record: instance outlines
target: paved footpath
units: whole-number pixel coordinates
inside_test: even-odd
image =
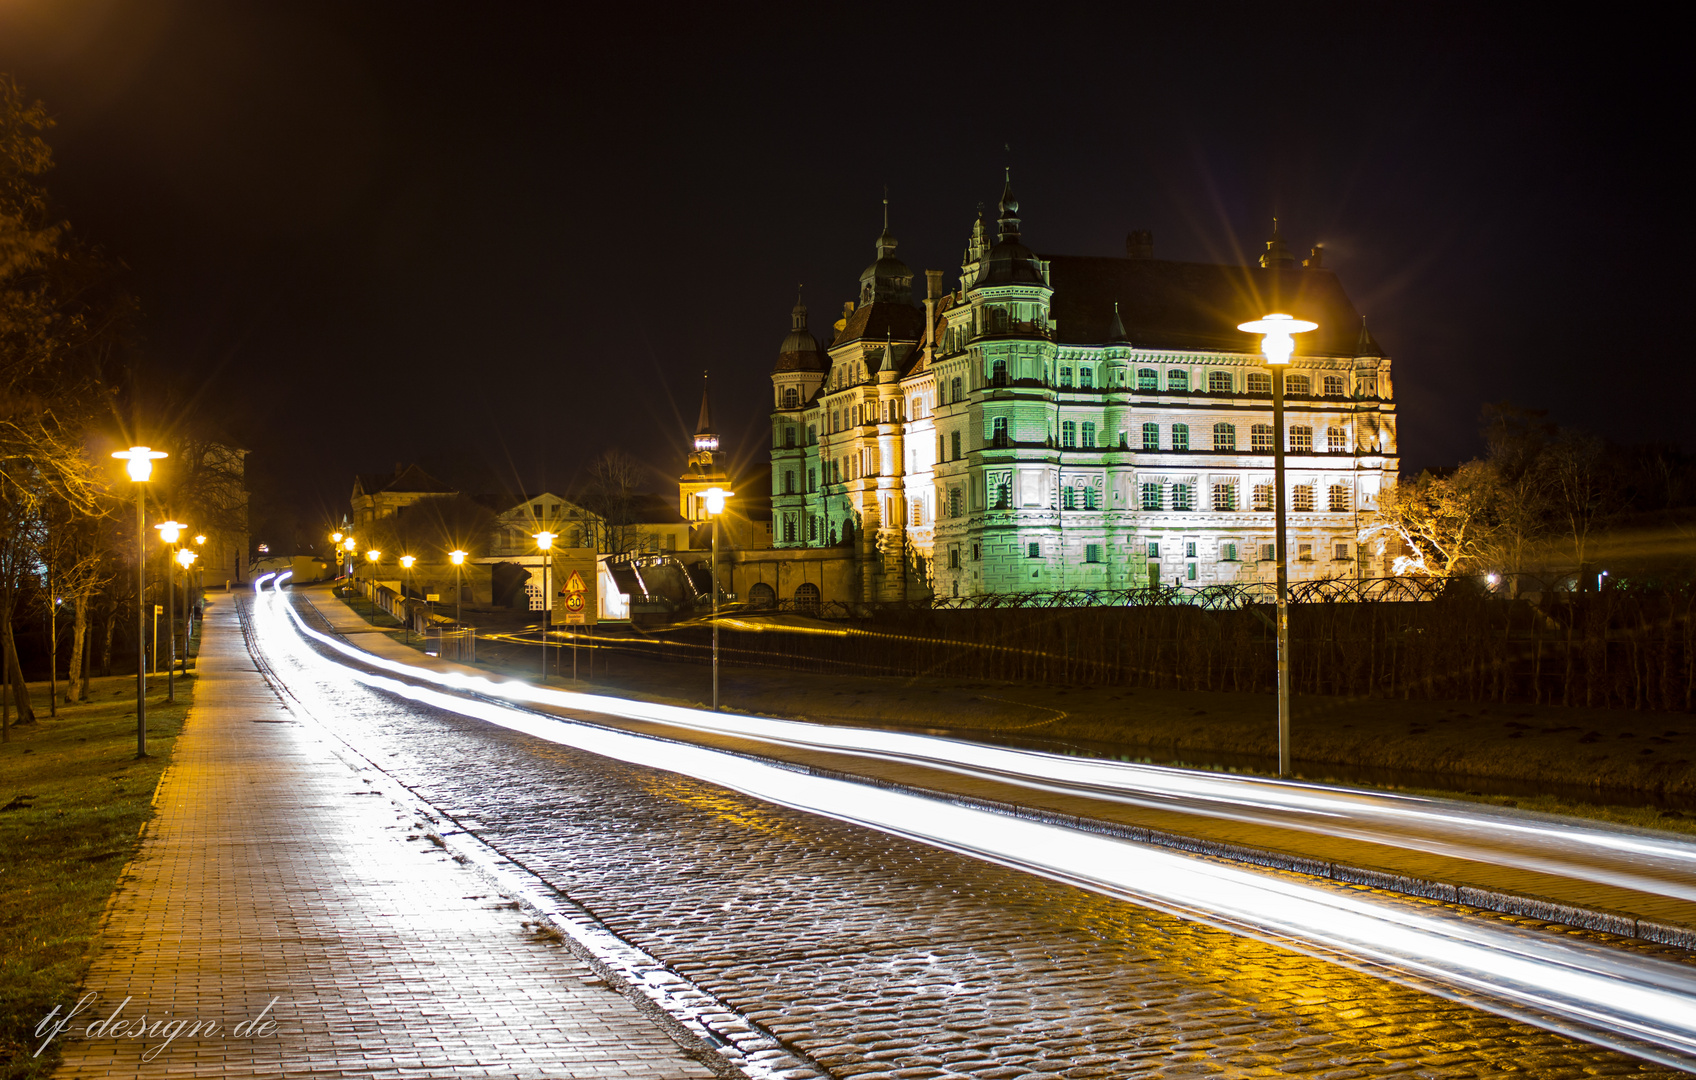
[[[254,667],[231,596],[209,608],[193,708],[156,796],[157,814],[113,898],[86,988],[100,997],[67,1031],[60,1076],[182,1076],[708,1078],[715,1075],[565,948],[531,932],[522,913],[482,877],[442,855],[418,821],[366,787],[316,730],[288,713]],[[216,1035],[141,1038],[86,1035],[89,1022],[114,1015],[122,1022],[217,1022]],[[257,1020],[260,1034],[238,1037],[235,1025]]]

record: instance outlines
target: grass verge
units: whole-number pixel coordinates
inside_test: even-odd
[[[107,904],[125,866],[139,846],[141,828],[153,815],[152,798],[188,709],[196,679],[177,676],[177,703],[166,705],[163,676],[152,679],[147,705],[149,758],[136,759],[134,678],[114,677],[93,680],[88,704],[58,705],[58,719],[46,718],[46,683],[30,686],[41,719],[32,726],[12,729],[10,742],[0,745],[0,821],[0,1079],[46,1078],[59,1061],[57,1041],[36,1057],[35,1028],[56,1005],[69,1006],[87,971]]]

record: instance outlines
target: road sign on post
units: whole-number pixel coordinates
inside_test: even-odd
[[[594,552],[588,549],[555,549],[554,555],[556,588],[553,603],[554,622],[570,625],[593,625],[597,623],[598,605],[598,567]]]

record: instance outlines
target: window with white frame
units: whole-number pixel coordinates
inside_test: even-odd
[[[1079,384],[1080,388],[1094,388],[1094,366],[1084,365],[1079,367]]]
[[[1350,544],[1347,542],[1339,541],[1334,543],[1334,559],[1343,561],[1350,560]]]
[[[1041,559],[1041,551],[1040,542],[1033,542],[1028,543],[1027,550],[1027,557],[1030,559]]]
[[[1237,561],[1237,543],[1230,541],[1225,541],[1220,546],[1220,561],[1225,562],[1233,562]]]
[[[1292,490],[1292,509],[1297,512],[1313,512],[1315,501],[1315,489],[1313,484],[1298,484]]]
[[[1257,453],[1270,453],[1274,451],[1273,437],[1274,433],[1270,424],[1254,424],[1251,428],[1251,451]]]
[[[1072,368],[1068,365],[1062,365],[1059,371],[1059,386],[1062,388],[1069,388],[1073,385]]]
[[[1065,510],[1072,510],[1077,508],[1077,498],[1075,489],[1068,487],[1064,487],[1061,493],[1061,507]]]
[[[1230,393],[1233,389],[1233,382],[1231,373],[1227,371],[1220,371],[1216,370],[1208,372],[1208,392],[1213,393]]]
[[[1264,543],[1260,545],[1260,561],[1274,561],[1276,558],[1276,548],[1275,544],[1269,543]]]
[[[1076,445],[1076,423],[1068,420],[1063,422],[1061,426],[1062,430],[1062,437],[1061,442],[1063,448],[1074,448]]]
[[[1273,504],[1273,485],[1269,483],[1257,483],[1252,486],[1252,510],[1262,512],[1269,512],[1274,509]]]
[[[1346,484],[1334,483],[1328,487],[1328,508],[1330,512],[1336,513],[1349,512],[1351,503],[1350,492]]]
[[[1186,451],[1190,449],[1189,432],[1188,424],[1173,424],[1172,429],[1172,449],[1176,451]]]
[[[1327,428],[1326,435],[1327,451],[1333,453],[1347,452],[1347,436],[1344,428],[1333,426]]]
[[[1305,426],[1294,426],[1289,429],[1290,433],[1289,451],[1293,453],[1311,453],[1313,446],[1313,431],[1311,427]]]
[[[1312,561],[1313,557],[1311,543],[1299,543],[1297,546],[1297,561]]]
[[[1090,564],[1101,563],[1101,545],[1092,543],[1086,544],[1085,553],[1085,563]]]
[[[950,402],[957,402],[961,399],[962,393],[962,380],[958,377],[954,377],[950,379],[949,388],[949,398]]]
[[[1187,392],[1189,388],[1189,374],[1187,369],[1170,369],[1167,374],[1167,385],[1169,391],[1178,392]]]
[[[1247,374],[1247,391],[1251,394],[1271,394],[1271,378],[1268,373],[1252,372]]]
[[[1212,484],[1212,509],[1217,512],[1237,510],[1236,491],[1236,482],[1223,481]]]
[[[1185,554],[1187,558],[1193,559],[1197,557],[1197,543],[1193,540],[1185,541]]]
[[[1225,422],[1218,422],[1213,427],[1213,450],[1218,451],[1233,451],[1236,447],[1236,429],[1232,424]]]
[[[1172,485],[1172,509],[1176,511],[1192,511],[1194,507],[1194,485],[1189,483],[1177,483]]]
[[[1008,422],[1006,417],[997,417],[992,419],[991,432],[992,446],[1003,447],[1008,445]]]
[[[1158,371],[1153,368],[1142,368],[1137,370],[1137,379],[1136,388],[1140,391],[1158,391]]]
[[[1160,547],[1159,542],[1155,540],[1147,541],[1146,554],[1146,558],[1150,560],[1156,560],[1160,558]]]
[[[1286,390],[1290,395],[1305,396],[1311,396],[1311,379],[1305,375],[1292,375],[1287,376],[1286,383]]]
[[[1096,447],[1096,423],[1087,421],[1082,423],[1080,438],[1082,447],[1088,449]]]
[[[1158,450],[1160,446],[1159,424],[1155,423],[1144,423],[1141,428],[1142,438],[1142,450]]]
[[[1010,472],[999,472],[990,475],[989,482],[992,508],[999,509],[1009,509],[1012,505],[1012,478]]]
[[[1140,485],[1141,503],[1141,509],[1145,511],[1158,511],[1163,509],[1163,486],[1157,482],[1145,482]]]
[[[1007,385],[1008,379],[1007,364],[1004,359],[995,359],[991,365],[991,384],[998,387]]]
[[[1326,375],[1323,380],[1324,392],[1325,396],[1334,397],[1341,397],[1345,395],[1345,380],[1342,376],[1332,375]]]

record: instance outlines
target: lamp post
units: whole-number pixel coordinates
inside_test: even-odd
[[[457,549],[449,553],[450,562],[455,566],[456,574],[456,588],[455,593],[456,603],[455,626],[456,630],[460,628],[462,587],[461,582],[461,572],[467,553]]]
[[[183,547],[176,552],[176,560],[182,568],[184,581],[185,625],[184,650],[181,655],[182,673],[186,677],[186,664],[191,626],[189,615],[189,591],[190,567],[198,557],[197,552]]]
[[[1285,478],[1285,449],[1287,436],[1283,424],[1285,371],[1294,350],[1293,334],[1313,331],[1318,324],[1283,314],[1269,314],[1263,319],[1239,324],[1239,331],[1262,335],[1262,352],[1272,370],[1274,449],[1274,500],[1275,522],[1277,671],[1279,776],[1288,776],[1290,771],[1290,699],[1286,525],[1285,507],[1288,494]]]
[[[136,489],[136,504],[138,551],[137,580],[138,593],[137,680],[137,758],[147,758],[145,709],[146,681],[145,633],[146,629],[145,592],[145,482],[150,479],[154,461],[169,456],[166,452],[153,450],[145,446],[132,446],[129,450],[113,452],[112,457],[126,461],[126,470]]]
[[[402,555],[399,561],[401,565],[406,572],[407,580],[406,590],[408,595],[403,597],[403,609],[406,613],[405,641],[410,643],[410,608],[407,603],[412,585],[412,569],[415,562],[415,557],[411,555]]]
[[[166,614],[168,645],[167,654],[167,703],[174,703],[175,634],[174,629],[174,595],[175,573],[172,565],[176,556],[176,545],[180,535],[186,526],[172,519],[154,526],[160,533],[162,541],[172,547],[171,558],[166,562],[167,607]]]
[[[551,547],[557,535],[545,529],[532,535],[544,556],[542,589],[543,595],[543,608],[541,641],[542,647],[542,682],[546,683],[546,648],[551,631],[551,606],[552,597],[550,589],[549,574],[551,567]]]
[[[204,564],[196,572],[196,604],[197,618],[200,608],[200,603],[203,598],[204,590]],[[194,542],[198,548],[203,548],[207,538],[204,534],[194,536]],[[196,552],[197,560],[200,553]]]
[[[373,574],[370,580],[371,588],[369,599],[372,609],[370,618],[372,625],[376,626],[376,604],[377,586],[375,574],[380,561],[382,552],[378,549],[371,549],[366,552],[366,558]]]
[[[715,712],[719,709],[719,627],[718,623],[719,605],[719,517],[725,508],[726,500],[735,494],[729,490],[713,487],[704,492],[707,512],[712,519],[712,573],[711,577],[712,599],[712,707]]]
[[[332,543],[338,565],[337,569],[340,570],[342,561],[341,551],[344,535],[341,531],[336,531],[331,534]]]

